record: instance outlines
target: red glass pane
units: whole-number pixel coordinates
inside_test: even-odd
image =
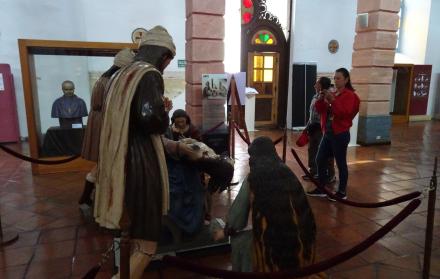
[[[243,22],[246,24],[250,22],[252,18],[252,14],[248,12],[247,12],[243,14]]]
[[[251,8],[253,5],[252,0],[243,0],[243,4],[245,8]]]

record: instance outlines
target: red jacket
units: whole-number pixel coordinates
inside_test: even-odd
[[[358,96],[351,90],[345,87],[340,94],[334,94],[335,98],[331,105],[333,117],[332,126],[334,134],[339,134],[343,132],[348,131],[352,125],[352,121],[356,115],[359,111],[360,100]],[[323,133],[325,133],[326,127],[327,115],[327,111],[329,104],[323,99],[316,101],[315,106],[316,110],[321,116],[321,128]]]

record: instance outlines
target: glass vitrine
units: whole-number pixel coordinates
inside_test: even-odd
[[[95,82],[113,63],[113,58],[118,51],[126,47],[135,48],[135,45],[127,43],[109,43],[65,41],[29,40],[19,39],[20,58],[21,62],[30,150],[31,156],[35,158],[56,159],[79,154],[81,150],[83,137],[87,122],[87,116],[90,109],[90,102],[92,89]],[[54,172],[85,170],[90,168],[92,164],[80,159],[61,165],[32,165],[33,173],[38,174]]]

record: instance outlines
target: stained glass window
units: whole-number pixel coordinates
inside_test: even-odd
[[[261,44],[272,45],[276,45],[277,43],[276,39],[272,32],[265,30],[260,30],[254,35],[252,40],[252,44]]]
[[[241,20],[242,24],[246,24],[250,23],[253,17],[254,11],[253,1],[251,0],[241,0]]]

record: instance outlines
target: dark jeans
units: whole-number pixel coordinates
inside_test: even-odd
[[[316,161],[316,157],[318,152],[318,150],[322,137],[322,133],[321,128],[319,123],[317,124],[313,124],[309,126],[308,133],[309,137],[308,152],[308,164],[309,170],[312,175],[316,175],[318,173]],[[334,158],[332,155],[328,160],[327,170],[326,174],[328,178],[332,178],[335,174],[334,162]]]
[[[322,138],[321,142],[319,146],[318,153],[316,158],[316,162],[318,167],[318,171],[319,181],[321,185],[325,185],[326,181],[326,171],[328,163],[328,159],[332,156],[335,158],[339,173],[339,183],[338,192],[346,194],[346,190],[348,177],[348,170],[346,157],[347,153],[347,149],[350,139],[350,135],[349,131],[348,131],[335,135],[332,133],[326,133]]]

